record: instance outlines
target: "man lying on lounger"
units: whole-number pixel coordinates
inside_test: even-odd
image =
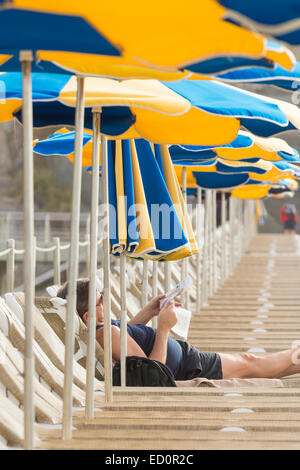
[[[300,373],[300,347],[270,354],[261,357],[248,353],[234,353],[230,354],[206,352],[201,352],[193,346],[187,342],[173,339],[168,334],[177,321],[174,303],[169,303],[160,310],[160,302],[165,296],[161,295],[151,300],[135,317],[128,321],[127,328],[127,356],[135,356],[148,357],[166,364],[172,371],[176,380],[181,381],[202,377],[209,379],[256,378],[279,378]],[[77,311],[83,322],[87,325],[88,311],[88,301],[89,279],[78,279],[77,284]],[[104,346],[103,331],[103,295],[97,291],[96,304],[96,338],[102,347]],[[120,321],[111,320],[112,348],[113,361],[118,361],[120,357]],[[68,286],[66,282],[58,291],[57,296],[66,298]],[[157,315],[157,329],[145,325]]]

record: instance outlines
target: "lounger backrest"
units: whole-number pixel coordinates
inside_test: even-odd
[[[33,311],[34,313],[35,337],[36,341],[48,356],[53,364],[64,373],[65,346],[44,318],[38,308],[34,307]],[[25,306],[25,302],[24,293],[20,292],[12,294],[5,294],[5,299],[9,306],[16,313],[20,307],[22,311],[22,314]],[[85,389],[85,383],[86,377],[85,370],[79,364],[75,363],[74,366],[74,381],[80,388]]]
[[[64,381],[64,375],[60,370],[56,368],[45,353],[40,347],[34,339],[33,344],[33,351],[35,362],[35,369],[38,375],[61,397],[63,397]],[[16,347],[23,355],[25,351],[25,331],[24,326],[9,308],[5,301],[0,296],[0,315],[5,315],[9,325],[9,338],[15,348]],[[74,384],[73,387],[73,400],[74,406],[81,406],[84,404],[85,396],[83,391]]]
[[[9,446],[23,446],[24,440],[24,432],[23,411],[10,401],[8,398],[1,394],[0,399],[0,435],[5,438]]]
[[[24,360],[20,353],[13,346],[0,330],[0,354],[1,358],[0,363],[0,372],[1,382],[10,393],[18,400],[20,404],[24,404]],[[34,398],[36,418],[37,422],[56,423],[61,422],[62,412],[62,400],[52,393],[42,384],[38,381],[37,377],[34,377],[34,386],[35,394]]]
[[[65,303],[61,303],[65,300],[55,297],[50,299],[41,297],[37,297],[36,300],[36,304],[45,319],[62,341],[64,341],[66,316],[66,308]],[[86,367],[86,359],[88,339],[88,329],[77,314],[75,317],[75,354],[74,358],[81,366]],[[102,348],[98,342],[96,342],[95,349],[96,371],[95,369],[96,378],[95,385],[96,389],[101,390],[103,389],[103,385],[98,380],[103,380],[104,374],[104,353]]]

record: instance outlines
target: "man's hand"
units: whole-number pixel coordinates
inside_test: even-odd
[[[151,318],[158,315],[160,311],[160,302],[167,296],[164,294],[162,294],[155,297],[146,305],[145,306],[143,310],[147,312]]]
[[[161,294],[152,299],[135,317],[131,319],[128,323],[133,324],[142,324],[146,325],[152,318],[159,315],[161,310],[160,308],[160,304],[162,300],[166,298],[166,294]],[[175,306],[181,306],[181,304],[179,303],[175,303]]]
[[[163,330],[168,331],[177,323],[177,316],[175,310],[175,303],[169,302],[162,308],[158,316],[158,325],[157,329],[159,330]]]

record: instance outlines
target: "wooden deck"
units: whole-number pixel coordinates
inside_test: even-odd
[[[225,389],[203,387],[182,389],[114,388],[114,401],[106,405],[102,396],[96,396],[96,418],[90,421],[85,419],[84,410],[74,409],[72,441],[61,441],[61,429],[38,426],[39,447],[45,449],[168,450],[235,449],[300,450],[300,375],[284,381],[284,388],[260,388],[256,387]],[[204,351],[234,352],[239,351],[256,351],[259,355],[290,347],[293,341],[300,339],[300,255],[295,237],[283,235],[256,235],[233,275],[209,302],[209,306],[193,315],[190,331],[189,341]]]

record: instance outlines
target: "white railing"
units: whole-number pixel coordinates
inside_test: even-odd
[[[59,237],[54,237],[52,245],[46,247],[38,246],[35,237],[34,242],[34,256],[33,263],[36,264],[36,257],[38,252],[43,253],[53,253],[52,261],[53,263],[53,268],[42,274],[35,277],[35,285],[37,286],[46,281],[52,279],[55,285],[61,285],[61,273],[67,269],[68,265],[68,261],[61,263],[61,252],[70,249],[70,242],[62,244]],[[23,283],[15,288],[15,277],[16,255],[23,256],[25,251],[24,249],[16,249],[16,241],[10,238],[7,242],[7,248],[1,251],[0,252],[0,260],[6,260],[6,283],[5,288],[6,292],[10,292],[23,290]],[[80,262],[84,261],[86,265],[86,272],[88,272],[89,266],[89,251],[90,243],[87,235],[85,241],[79,241],[79,248],[85,248],[85,254],[80,258]],[[103,240],[99,239],[97,245],[101,246]]]

